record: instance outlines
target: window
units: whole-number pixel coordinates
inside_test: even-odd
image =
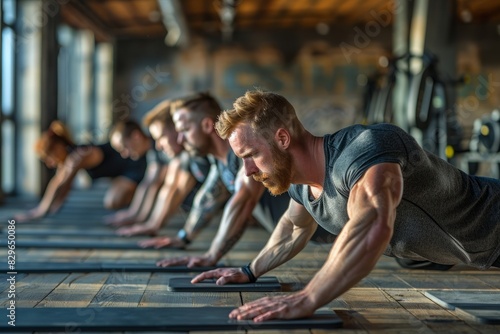
[[[1,68],[1,111],[2,115],[0,127],[1,135],[0,141],[1,147],[1,153],[0,157],[1,167],[0,179],[2,192],[8,194],[13,193],[15,189],[15,125],[14,121],[15,99],[15,77],[14,73],[16,64],[15,61],[15,31],[14,29],[16,21],[16,4],[15,0],[3,0],[1,6],[2,29],[1,34],[1,46],[0,50]]]

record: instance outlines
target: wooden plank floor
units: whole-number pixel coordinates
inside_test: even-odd
[[[481,271],[461,265],[445,272],[407,270],[399,267],[393,259],[383,257],[378,263],[374,271],[352,289],[325,307],[338,313],[344,323],[343,328],[332,330],[296,330],[291,333],[324,333],[333,331],[340,333],[500,333],[500,325],[489,325],[476,323],[456,312],[445,309],[425,296],[423,292],[438,289],[445,290],[500,291],[500,269]],[[294,259],[268,274],[278,277],[283,286],[283,292],[275,293],[238,292],[212,293],[168,292],[166,286],[169,278],[185,274],[140,272],[135,273],[113,272],[29,274],[17,274],[16,279],[16,306],[29,308],[52,307],[127,307],[131,308],[146,307],[238,306],[245,302],[267,295],[287,294],[300,289],[310,280],[324,261],[330,246],[310,244]],[[102,216],[111,213],[101,207],[103,191],[100,186],[85,190],[72,191],[69,200],[60,212],[34,223],[16,225],[16,238],[44,238],[27,234],[23,237],[23,230],[72,231],[61,238],[65,240],[99,240],[103,242],[112,242],[121,238],[112,236],[113,229],[102,224]],[[204,232],[189,251],[177,250],[136,250],[21,248],[16,249],[16,262],[52,261],[77,262],[130,262],[151,263],[168,256],[203,253],[215,234],[217,226],[215,220]],[[249,227],[236,247],[221,261],[226,265],[241,266],[253,258],[263,246],[269,235],[265,230],[258,227]],[[0,226],[4,228],[12,214],[28,209],[34,203],[11,198],[0,208]],[[5,308],[9,304],[7,274],[0,272],[0,307]],[[175,234],[185,219],[186,214],[179,214],[161,233]],[[286,330],[260,331],[257,327],[236,331],[240,333],[290,333]],[[0,261],[7,261],[7,250],[4,246],[0,251]],[[107,237],[95,237],[100,231]]]

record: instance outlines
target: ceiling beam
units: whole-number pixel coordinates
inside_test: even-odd
[[[71,1],[61,7],[62,16],[65,22],[76,27],[91,30],[94,34],[95,40],[101,42],[111,42],[114,40],[114,36],[109,32],[110,28],[103,24],[87,6],[87,5],[80,1]]]

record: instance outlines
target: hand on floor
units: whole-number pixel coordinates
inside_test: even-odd
[[[163,267],[174,266],[178,266],[185,265],[190,268],[195,267],[201,267],[214,266],[218,260],[212,258],[211,256],[205,255],[201,256],[188,256],[172,258],[165,259],[157,262],[157,266]]]
[[[141,241],[138,243],[140,247],[144,248],[148,248],[152,247],[156,249],[167,247],[168,248],[175,248],[182,249],[186,246],[184,242],[180,239],[176,237],[169,237],[165,236],[163,237],[159,237]]]
[[[315,309],[312,302],[308,297],[304,291],[302,291],[289,295],[283,296],[265,297],[248,303],[232,311],[229,315],[230,318],[240,320],[252,320],[255,322],[259,322],[274,319],[291,319],[302,318],[310,316],[314,313]]]
[[[116,235],[125,236],[146,235],[153,236],[157,234],[157,229],[146,225],[140,224],[142,225],[136,225],[129,227],[123,227],[117,230]]]
[[[35,208],[36,209],[29,210],[28,212],[15,215],[13,219],[18,223],[26,222],[35,219],[40,218],[45,216],[45,214],[40,212]]]

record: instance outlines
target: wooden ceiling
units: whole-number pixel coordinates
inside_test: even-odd
[[[373,13],[379,13],[390,8],[391,2],[383,0],[192,0],[177,0],[179,12],[183,17],[189,32],[193,34],[221,34],[229,29],[231,33],[239,30],[306,29],[326,30],[333,25],[355,25],[364,23],[374,19]],[[91,29],[95,32],[97,40],[107,40],[117,38],[160,38],[166,35],[167,29],[164,23],[161,7],[157,0],[71,0],[61,8],[63,21],[74,27]],[[500,22],[500,0],[457,0],[457,17],[460,21],[468,23],[481,22]],[[223,24],[223,14],[226,15],[227,23]]]

